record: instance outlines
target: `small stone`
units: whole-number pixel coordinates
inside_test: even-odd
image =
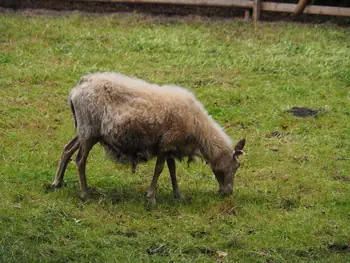
[[[228,254],[227,252],[220,251],[216,251],[216,253],[220,259],[226,258]]]
[[[272,151],[277,152],[279,151],[279,148],[277,146],[273,146],[271,149]]]

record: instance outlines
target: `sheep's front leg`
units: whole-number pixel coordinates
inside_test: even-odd
[[[71,140],[68,144],[66,144],[63,150],[60,160],[56,173],[55,179],[53,183],[51,184],[56,188],[60,188],[62,185],[65,171],[72,155],[76,152],[79,147],[79,139],[77,135],[76,137]]]
[[[146,196],[149,200],[151,203],[155,203],[156,188],[157,186],[158,179],[163,170],[166,158],[163,156],[158,156],[156,163],[154,174],[151,185],[150,186],[147,192]]]
[[[173,188],[173,193],[175,198],[178,199],[182,199],[182,196],[179,191],[176,174],[176,167],[175,160],[172,158],[168,158],[167,161],[167,163],[170,175]]]
[[[86,171],[85,173],[86,167],[86,162],[90,151],[96,142],[97,141],[90,139],[92,140],[85,141],[80,143],[80,145],[76,160],[79,176],[81,188],[82,194],[81,192],[81,196],[83,199],[87,198],[88,194],[88,187],[86,179]]]

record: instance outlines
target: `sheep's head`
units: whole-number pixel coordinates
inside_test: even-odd
[[[223,157],[226,159],[220,161],[222,164],[219,169],[217,168],[212,168],[214,174],[219,184],[219,193],[220,193],[224,195],[231,195],[233,191],[234,180],[235,174],[240,165],[240,163],[237,157],[244,153],[243,150],[246,141],[243,137],[236,145],[235,144],[234,151],[231,156],[227,156]]]

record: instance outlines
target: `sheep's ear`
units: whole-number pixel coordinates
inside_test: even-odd
[[[233,156],[238,156],[242,154],[244,154],[243,149],[245,145],[246,141],[246,139],[244,138],[242,139],[235,145],[234,150]]]

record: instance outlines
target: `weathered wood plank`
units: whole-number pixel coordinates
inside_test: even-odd
[[[323,6],[319,6],[313,5],[311,6],[306,6],[303,13],[310,14],[330,15],[337,16],[346,16],[350,17],[350,8],[339,7]]]
[[[233,7],[252,8],[253,4],[253,0],[69,0],[72,1],[76,1],[97,2],[103,2],[124,3],[135,3],[146,4],[144,3],[151,4],[162,4],[183,5],[191,5],[212,6],[222,6]]]
[[[310,14],[326,15],[341,16],[350,16],[350,8],[339,7],[323,6],[310,5],[305,8],[303,13]],[[272,2],[262,2],[261,8],[263,11],[280,12],[286,12],[293,13],[297,5],[293,4],[276,3]]]

